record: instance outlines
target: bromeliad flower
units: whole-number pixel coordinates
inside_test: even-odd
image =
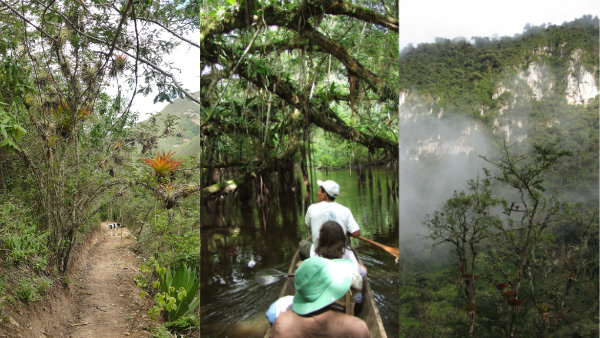
[[[172,194],[174,190],[174,186],[170,184],[162,184],[162,186],[167,195],[168,196],[172,195]]]
[[[503,291],[507,286],[508,288],[508,284],[504,283],[497,283],[499,284],[495,284],[496,288],[501,291]]]
[[[163,152],[161,153],[157,153],[154,158],[139,159],[144,162],[143,164],[148,166],[153,169],[156,176],[159,180],[165,178],[167,174],[171,172],[176,170],[182,162],[170,158],[174,155],[174,152],[170,151],[167,153]]]
[[[122,63],[125,63],[126,59],[125,55],[114,54],[115,61]]]

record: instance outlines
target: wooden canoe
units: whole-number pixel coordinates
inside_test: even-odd
[[[375,338],[387,338],[387,337],[379,311],[379,310],[376,304],[370,284],[367,278],[363,278],[363,285],[364,289],[363,298],[363,305],[359,317],[365,321],[369,329],[370,337]],[[283,287],[279,295],[279,298],[289,295],[294,295],[295,293],[294,281],[293,276],[285,280]],[[296,251],[289,268],[287,272],[290,273],[294,273],[296,268],[297,263],[300,259],[299,251]],[[270,332],[270,326],[265,334],[264,338],[269,338]],[[360,257],[354,252],[359,263],[362,264]]]

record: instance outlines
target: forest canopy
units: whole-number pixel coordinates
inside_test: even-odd
[[[404,218],[421,217],[423,253],[411,248],[410,242],[419,240],[411,235],[401,236],[400,333],[407,337],[533,337],[598,336],[598,165],[599,161],[598,86],[598,18],[587,15],[562,25],[526,26],[523,35],[495,39],[475,37],[472,44],[463,39],[439,39],[434,43],[407,47],[400,54],[401,125],[400,129],[401,143],[427,144],[427,137],[443,144],[446,129],[460,134],[464,148],[475,144],[467,137],[473,130],[484,135],[473,139],[490,147],[471,157],[481,161],[468,164],[481,170],[450,191],[433,190],[441,197],[429,210],[419,204],[434,194],[417,194],[442,180],[434,180],[437,172],[446,180],[458,181],[452,159],[468,159],[469,155],[443,153],[443,146],[417,158],[401,158],[400,175],[409,173],[408,181],[420,182],[413,188],[401,183],[401,212]],[[400,228],[411,228],[405,220]]]
[[[333,135],[340,141],[347,141],[365,148],[367,153],[382,159],[394,160],[397,156],[397,73],[389,70],[396,68],[398,53],[398,24],[397,5],[390,1],[301,1],[289,2],[267,1],[232,1],[228,4],[206,1],[201,10],[200,44],[201,52],[201,162],[206,174],[202,180],[205,196],[225,191],[228,184],[216,185],[222,168],[231,168],[238,183],[244,182],[246,178],[300,162],[304,174],[311,158],[311,144],[314,127]],[[344,150],[337,156],[350,157]]]

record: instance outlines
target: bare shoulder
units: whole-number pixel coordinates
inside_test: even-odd
[[[341,325],[340,327],[344,328],[344,332],[343,332],[342,336],[347,337],[365,338],[369,337],[369,332],[368,327],[365,321],[360,318],[352,316],[346,314],[342,314],[339,317]]]
[[[271,331],[271,338],[283,337],[287,334],[289,334],[289,330],[292,328],[295,321],[297,315],[293,311],[289,310],[280,314],[277,318],[273,324]]]

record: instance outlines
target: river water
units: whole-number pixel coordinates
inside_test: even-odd
[[[299,172],[295,172],[293,178],[281,179],[273,178],[280,183],[266,182],[258,183],[258,191],[269,192],[266,199],[254,197],[254,193],[236,193],[219,202],[201,207],[201,328],[201,337],[263,337],[267,324],[264,313],[280,292],[283,282],[265,287],[256,284],[254,277],[259,270],[269,268],[286,271],[300,239],[308,237],[309,233],[304,223],[304,213],[309,204],[305,200],[305,192]],[[371,181],[365,169],[362,178],[356,170],[326,171],[316,170],[313,174],[314,181],[332,179],[340,185],[340,194],[336,201],[350,209],[361,228],[361,235],[387,245],[398,247],[398,229],[397,170],[373,169]],[[368,270],[368,277],[385,326],[388,337],[397,337],[399,332],[398,313],[399,271],[393,257],[384,251],[358,239],[351,240]],[[316,190],[312,188],[312,201],[316,201]]]

